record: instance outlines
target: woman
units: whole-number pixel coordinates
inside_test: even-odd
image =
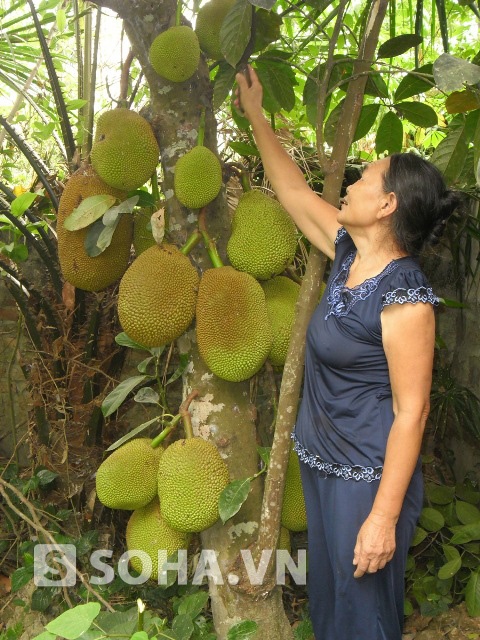
[[[310,612],[317,640],[400,640],[403,631],[404,573],[408,549],[422,505],[423,489],[419,454],[429,406],[435,330],[434,307],[438,302],[415,258],[426,243],[437,240],[458,200],[446,187],[442,177],[435,167],[414,154],[397,154],[370,164],[356,183],[350,186],[339,210],[322,200],[308,186],[300,170],[284,151],[262,113],[262,89],[254,70],[249,68],[250,82],[241,74],[237,74],[237,100],[251,124],[265,170],[277,197],[310,242],[334,261],[326,292],[312,317],[307,334],[304,393],[293,437],[301,463],[302,479],[307,508],[309,552],[309,596]]]

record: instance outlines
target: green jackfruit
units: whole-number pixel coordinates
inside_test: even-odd
[[[293,532],[303,531],[307,529],[307,524],[306,509],[301,479],[299,458],[296,452],[292,449],[290,453],[286,476],[281,518],[281,525]]]
[[[98,499],[106,506],[113,509],[135,510],[146,505],[153,500],[157,493],[157,478],[159,461],[163,451],[162,447],[152,448],[150,438],[138,438],[129,441],[109,455],[101,464],[96,474],[96,489]]]
[[[227,245],[227,253],[232,266],[241,271],[245,271],[260,280],[265,280],[281,273],[293,260],[296,249],[296,227],[284,208],[275,200],[258,190],[245,192],[241,197],[232,219],[232,232]]]
[[[203,360],[214,374],[223,379],[236,382],[248,379],[258,371],[266,360],[271,348],[273,337],[265,299],[265,295],[259,283],[249,274],[236,271],[230,266],[206,270],[201,278],[198,295],[196,315],[197,324],[196,329],[199,352]]]
[[[165,559],[180,549],[187,549],[189,542],[188,534],[177,531],[168,526],[161,513],[158,497],[145,506],[133,512],[127,524],[126,535],[127,547],[129,551],[142,551],[150,557],[152,565],[152,570],[150,576],[151,580],[157,580],[159,571],[158,560],[158,551],[165,551]],[[147,567],[144,567],[140,557],[133,555],[130,559],[131,566],[139,573],[148,573]]]
[[[58,253],[61,270],[64,278],[75,287],[88,291],[100,291],[115,282],[124,274],[129,262],[133,227],[132,216],[127,214],[122,216],[114,233],[110,246],[96,257],[90,257],[85,250],[84,243],[89,227],[73,231],[66,230],[64,226],[64,221],[83,200],[91,196],[107,194],[116,197],[119,203],[126,199],[126,193],[113,188],[104,183],[90,166],[80,169],[71,176],[67,183],[60,199],[57,222]]]
[[[134,246],[136,256],[138,256],[146,250],[156,244],[151,227],[151,213],[150,209],[146,209],[137,211],[134,216],[133,246]]]
[[[199,277],[190,260],[173,245],[164,244],[152,246],[135,259],[124,275],[120,283],[118,299],[118,312],[120,323],[123,329],[132,340],[148,348],[161,346],[169,343],[183,334],[191,323],[194,317]]]
[[[97,121],[94,140],[91,152],[91,161],[92,165],[101,178],[110,186],[127,191],[135,190],[149,180],[154,172],[159,160],[159,148],[151,126],[147,120],[135,112],[125,108],[117,108],[101,114]]]
[[[195,31],[198,37],[201,49],[205,52],[208,57],[214,60],[220,60],[224,57],[221,49],[220,38],[220,30],[223,22],[227,14],[235,3],[235,0],[210,0],[199,9],[196,20]]]
[[[222,186],[222,169],[220,161],[214,153],[206,147],[200,145],[193,148],[180,158],[175,165],[174,184],[175,194],[180,203],[191,209],[200,209],[216,198]]]
[[[174,529],[185,532],[200,532],[212,526],[219,518],[218,500],[221,493],[229,482],[229,472],[215,445],[201,438],[196,438],[178,440],[171,444],[165,451],[158,469],[158,490],[163,518]]]
[[[268,357],[271,363],[275,366],[282,366],[285,364],[291,333],[295,318],[295,307],[300,290],[300,285],[288,278],[283,276],[276,276],[270,280],[264,281],[261,284],[265,294],[269,318],[272,326],[273,336],[273,341],[271,350]]]
[[[182,25],[180,26],[174,26],[159,34],[153,41],[149,51],[149,56],[150,62],[158,75],[172,82],[182,82],[188,80],[195,72],[198,66],[200,59],[200,47],[196,33],[188,26]]]
[[[291,551],[291,539],[290,532],[287,528],[282,526],[280,530],[279,541],[278,539],[277,550],[284,550],[290,553]]]

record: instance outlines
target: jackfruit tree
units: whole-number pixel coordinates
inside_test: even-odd
[[[376,0],[349,14],[346,2],[330,3],[238,0],[195,3],[95,0],[77,14],[72,27],[86,30],[96,7],[115,12],[132,47],[123,64],[118,101],[109,87],[110,104],[96,102],[99,115],[93,120],[92,103],[82,104],[76,140],[69,125],[74,102],[62,103],[62,86],[52,59],[46,67],[61,116],[50,134],[61,135],[64,173],[48,172],[5,119],[1,120],[11,139],[26,152],[43,183],[17,200],[16,214],[7,219],[23,233],[48,270],[38,294],[19,273],[22,249],[2,245],[0,262],[37,354],[29,379],[39,461],[50,457],[54,469],[70,463],[75,476],[58,482],[58,494],[84,496],[96,489],[95,518],[109,517],[109,509],[134,511],[119,530],[128,549],[143,551],[156,579],[159,571],[157,550],[176,551],[199,539],[204,549],[215,549],[223,577],[239,564],[240,550],[290,549],[290,533],[305,529],[305,515],[298,475],[298,461],[290,451],[290,435],[301,386],[304,336],[308,319],[319,298],[326,258],[311,248],[307,265],[298,261],[308,250],[287,214],[269,191],[248,124],[232,103],[235,73],[251,61],[264,85],[264,106],[280,137],[310,152],[316,134],[315,164],[304,163],[311,182],[330,203],[337,204],[352,138],[378,153],[395,151],[412,133],[407,121],[427,129],[432,118],[428,105],[407,99],[425,92],[436,82],[430,69],[420,67],[412,85],[404,86],[395,99],[381,76],[384,61],[420,47],[415,37],[389,38],[377,52],[378,35],[388,2]],[[264,585],[250,585],[244,571],[238,571],[236,583],[210,584],[211,606],[217,638],[223,640],[238,620],[250,621],[265,640],[294,637],[270,564]],[[168,406],[195,393],[189,407],[195,435],[184,438]],[[281,385],[279,398],[273,390],[269,411],[275,423],[274,435],[255,405],[271,378]],[[248,490],[225,525],[218,501],[225,489],[239,492],[240,485]],[[150,446],[157,429],[169,420],[168,441],[158,448]],[[469,147],[474,126],[460,130],[458,120],[450,131]],[[119,383],[125,359],[138,357],[135,374]],[[239,196],[239,174],[251,173],[252,189]],[[136,434],[102,461],[104,446]],[[258,440],[271,449],[269,466],[257,450]],[[288,113],[295,108],[301,115],[290,131]],[[452,170],[445,144],[438,160]],[[375,142],[365,138],[376,120],[378,128]],[[79,86],[95,86],[95,78],[84,77]],[[141,419],[130,417],[131,406],[143,412]],[[48,60],[48,43],[44,36],[41,49]],[[287,51],[279,41],[280,34],[291,43]],[[142,571],[141,562],[132,559],[133,568]],[[44,141],[50,135],[45,116]],[[362,144],[353,149],[362,158]],[[79,103],[89,102],[86,91]]]

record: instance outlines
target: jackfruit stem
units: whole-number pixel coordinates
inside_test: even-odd
[[[187,256],[192,250],[202,239],[202,235],[199,229],[196,229],[187,239],[184,245],[179,249],[182,254]]]
[[[145,605],[141,599],[139,598],[137,601],[138,614],[137,631],[143,631],[144,629],[144,619]]]
[[[182,417],[180,413],[174,416],[169,425],[164,428],[155,438],[153,438],[150,444],[152,448],[157,448],[177,425],[180,421]]]
[[[176,13],[175,20],[175,26],[179,26],[181,25],[182,11],[182,2],[179,0],[177,3]]]
[[[240,175],[240,179],[243,192],[245,193],[251,190],[250,178],[249,173],[245,170],[241,170]]]
[[[202,235],[205,247],[212,265],[214,268],[223,267],[224,265],[219,255],[214,242],[207,232],[205,220],[206,210],[206,206],[200,210],[198,221],[198,227]]]
[[[206,109],[202,108],[201,114],[200,116],[198,133],[197,140],[197,146],[203,146],[204,144],[205,127],[206,121]]]
[[[187,411],[183,417],[183,424],[184,428],[185,436],[186,439],[190,439],[194,438],[193,428],[190,415]]]
[[[182,403],[179,409],[179,415],[181,415],[183,419],[183,423],[185,435],[185,439],[190,439],[194,437],[193,428],[191,420],[191,416],[189,410],[189,406],[192,401],[199,393],[197,389],[193,389],[189,395],[185,399]]]
[[[156,170],[155,170],[151,177],[152,195],[154,199],[155,203],[155,210],[161,209],[160,208],[160,207],[162,203],[162,199],[160,195],[160,192],[158,184],[158,178]]]

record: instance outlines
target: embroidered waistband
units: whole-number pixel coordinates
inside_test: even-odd
[[[294,442],[294,449],[302,462],[308,465],[312,468],[316,468],[321,471],[327,476],[335,476],[347,480],[352,479],[358,481],[362,481],[370,482],[381,479],[383,466],[371,467],[365,467],[358,465],[351,466],[351,465],[325,461],[320,456],[310,453],[298,440],[294,432],[290,435]]]

